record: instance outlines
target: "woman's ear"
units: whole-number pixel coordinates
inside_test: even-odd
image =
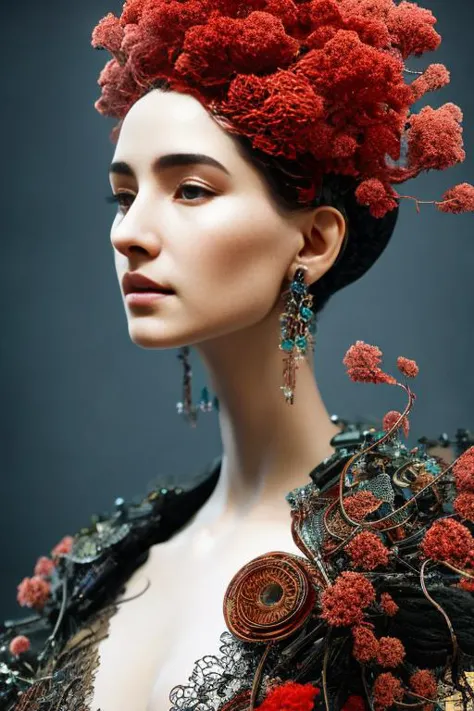
[[[336,260],[343,245],[347,229],[345,218],[339,210],[330,206],[322,206],[298,216],[298,226],[301,233],[302,245],[291,267],[291,274],[287,275],[291,279],[297,266],[307,266],[307,283],[311,284],[319,280],[332,266]]]

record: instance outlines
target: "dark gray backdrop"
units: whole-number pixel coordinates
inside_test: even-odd
[[[51,1],[2,4],[2,137],[1,404],[1,617],[23,613],[16,605],[16,586],[23,577],[31,575],[36,558],[48,551],[64,535],[87,525],[92,514],[111,508],[118,494],[129,499],[146,492],[149,481],[161,476],[181,481],[194,477],[220,450],[216,415],[207,415],[193,432],[175,414],[175,401],[180,397],[181,373],[175,352],[146,351],[131,344],[113,265],[109,229],[115,208],[103,202],[109,191],[107,172],[114,148],[107,138],[112,124],[97,114],[92,106],[100,91],[95,81],[109,55],[90,48],[90,30],[109,11],[119,12],[122,4],[114,0]],[[316,368],[322,393],[330,411],[351,418],[359,415],[380,418],[387,409],[405,407],[403,392],[386,386],[351,384],[341,361],[347,349],[357,338],[379,345],[385,353],[385,368],[394,373],[398,354],[417,359],[422,372],[413,385],[418,397],[412,416],[411,444],[421,435],[437,436],[463,426],[474,430],[474,388],[472,371],[474,240],[472,215],[444,216],[428,205],[418,216],[413,203],[405,200],[395,238],[375,267],[360,281],[332,298],[319,327]],[[444,173],[425,175],[403,189],[424,199],[440,199],[443,190],[459,182],[474,180],[474,122],[472,28],[474,16],[472,0],[425,0],[439,20],[438,29],[445,38],[439,51],[409,65],[417,70],[432,61],[445,62],[452,72],[452,84],[428,98],[433,107],[451,100],[463,107],[467,162]],[[195,365],[196,390],[204,382],[201,368]]]

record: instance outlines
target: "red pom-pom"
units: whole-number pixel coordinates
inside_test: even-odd
[[[443,199],[441,202],[435,203],[438,210],[445,213],[459,214],[474,211],[474,186],[468,183],[462,183],[450,189],[443,195]]]
[[[21,635],[13,638],[9,645],[9,650],[12,655],[17,656],[28,651],[30,649],[31,645],[29,638],[25,636]]]
[[[409,681],[411,689],[417,694],[426,698],[436,701],[438,684],[434,675],[430,670],[419,670],[411,676]]]
[[[119,19],[112,13],[108,13],[93,30],[91,43],[94,48],[102,48],[107,50],[116,56],[121,53],[121,46],[124,36],[124,29]]]
[[[58,544],[51,550],[51,555],[53,559],[57,558],[63,555],[67,555],[71,551],[74,539],[72,536],[64,536]]]
[[[397,614],[399,608],[389,593],[382,593],[380,605],[382,610],[386,615],[391,617]]]
[[[41,610],[45,605],[50,595],[51,585],[40,576],[35,576],[31,578],[25,577],[17,588],[17,600],[20,606],[24,606]]]
[[[337,627],[358,624],[363,620],[363,610],[375,600],[375,590],[371,583],[361,574],[353,572],[345,572],[338,577],[333,585],[326,589],[322,595],[322,612],[321,617],[331,625]]]
[[[419,373],[419,368],[416,361],[400,356],[397,360],[397,367],[403,375],[409,378],[415,378]]]
[[[442,38],[434,29],[437,20],[429,10],[420,7],[415,3],[403,1],[397,6],[393,7],[389,15],[388,24],[394,42],[398,47],[404,59],[412,55],[419,56],[426,52],[434,51],[438,48]]]
[[[382,637],[379,641],[379,645],[377,655],[377,663],[381,666],[387,668],[394,668],[401,664],[406,654],[405,649],[401,641],[395,637]]]
[[[469,492],[465,492],[458,495],[454,501],[454,509],[458,515],[462,517],[462,518],[471,522],[474,522],[474,493]]]
[[[346,366],[348,374],[351,380],[355,382],[396,384],[395,378],[383,372],[379,366],[382,356],[382,352],[378,347],[367,344],[360,340],[349,348],[343,360],[343,364]]]
[[[369,491],[360,491],[354,494],[344,497],[344,508],[348,516],[353,520],[358,522],[363,520],[367,515],[377,510],[383,502],[372,493]]]
[[[273,689],[266,697],[261,705],[256,708],[256,711],[296,711],[312,711],[314,707],[314,699],[320,692],[318,688],[308,683],[304,685],[289,681]]]
[[[373,690],[373,694],[377,710],[387,709],[394,705],[395,701],[401,700],[403,696],[403,688],[399,679],[389,672],[386,672],[379,675],[374,682]]]
[[[416,171],[439,170],[443,170],[453,166],[465,160],[466,155],[463,149],[462,128],[460,124],[462,114],[457,106],[451,104],[447,104],[437,109],[428,106],[423,108],[419,114],[412,114],[409,120],[410,126],[408,133],[408,167],[416,167]]]
[[[55,567],[55,565],[53,561],[47,557],[43,556],[37,560],[34,570],[34,574],[38,576],[46,577],[50,577]]]
[[[386,432],[390,431],[398,422],[400,420],[397,429],[402,428],[405,436],[408,437],[409,433],[409,421],[407,416],[402,418],[402,414],[398,411],[392,410],[385,414],[383,418],[382,425],[382,429]]]
[[[353,655],[358,662],[367,663],[376,657],[377,653],[378,653],[379,643],[373,632],[369,627],[362,625],[357,625],[352,628],[353,642]]]
[[[365,531],[358,534],[345,546],[345,550],[348,554],[353,564],[361,569],[370,571],[382,565],[387,565],[389,560],[389,551],[377,535],[367,531]]]
[[[415,100],[418,100],[427,93],[431,91],[439,90],[450,82],[450,74],[446,67],[442,64],[431,64],[420,77],[419,77],[410,85],[414,95]]]
[[[468,528],[452,518],[445,518],[435,522],[427,532],[421,544],[421,548],[425,556],[433,560],[446,562],[451,564],[456,567],[464,568],[468,555],[474,547],[474,540]]]
[[[395,198],[397,194],[389,184],[385,184],[379,179],[374,178],[363,181],[354,192],[358,202],[362,205],[368,206],[372,215],[377,218],[385,217],[388,212],[398,208],[398,203]]]
[[[470,446],[455,462],[452,469],[457,489],[460,492],[469,492],[474,493],[474,446]]]

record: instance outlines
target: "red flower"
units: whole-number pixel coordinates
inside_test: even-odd
[[[29,638],[25,636],[21,635],[12,639],[9,646],[9,650],[12,655],[17,656],[28,651],[31,645]]]
[[[456,461],[452,470],[455,478],[456,486],[459,492],[470,492],[474,493],[474,446],[472,446],[463,453]]]
[[[415,378],[419,373],[419,368],[416,361],[400,356],[397,360],[397,366],[400,371],[407,377],[411,378]]]
[[[409,681],[411,689],[417,694],[432,700],[435,701],[437,694],[438,684],[434,675],[430,670],[419,670],[411,676]]]
[[[320,693],[319,689],[308,683],[304,685],[289,681],[271,690],[260,706],[256,707],[256,711],[296,711],[312,711],[314,708],[314,698]]]
[[[24,606],[38,609],[42,609],[46,603],[50,595],[50,584],[38,575],[31,578],[25,577],[21,583],[18,586],[17,600],[20,606]]]
[[[344,508],[348,516],[355,521],[362,521],[368,514],[377,510],[382,503],[371,491],[360,491],[354,494],[344,497]]]
[[[421,544],[421,548],[425,556],[434,560],[447,562],[457,567],[464,567],[467,558],[474,545],[474,540],[468,528],[452,518],[445,518],[435,522],[427,532]]]
[[[43,556],[37,560],[34,570],[34,574],[37,576],[50,577],[55,567],[55,565],[53,561],[47,557]]]
[[[381,666],[387,668],[394,668],[401,664],[406,654],[405,649],[402,643],[398,638],[392,637],[382,637],[379,641],[379,646],[377,656],[377,663]]]
[[[396,201],[397,193],[388,183],[384,183],[380,180],[376,178],[370,178],[360,183],[355,192],[358,203],[369,207],[371,215],[376,218],[382,218],[389,212],[397,208],[399,203]]]
[[[353,572],[343,572],[336,580],[322,595],[322,610],[321,617],[333,626],[348,626],[360,623],[363,619],[363,609],[369,606],[375,599],[375,590],[371,583],[361,574]]]
[[[474,493],[469,492],[465,492],[458,495],[454,501],[454,509],[458,515],[465,519],[469,521],[474,522]]]
[[[74,539],[72,536],[64,536],[61,540],[51,551],[51,555],[54,559],[59,557],[63,555],[67,555],[71,551]]]
[[[390,616],[394,616],[399,610],[399,606],[395,602],[389,593],[382,593],[380,605],[382,610],[386,615]]]
[[[468,183],[461,183],[450,189],[443,195],[443,199],[441,202],[435,203],[439,211],[447,213],[457,214],[474,211],[474,186]]]
[[[124,36],[124,29],[119,19],[112,13],[108,13],[93,30],[91,43],[94,48],[106,49],[115,56],[120,55],[121,46]]]
[[[352,628],[353,642],[353,655],[360,663],[366,663],[375,658],[378,652],[379,643],[372,630],[368,627],[364,625],[357,625]]]
[[[436,19],[429,10],[419,7],[414,3],[404,1],[391,9],[387,23],[392,35],[392,40],[399,48],[404,59],[412,55],[419,56],[424,53],[436,50],[441,42],[441,36],[433,29]]]
[[[394,676],[390,672],[386,672],[379,675],[374,682],[373,693],[377,711],[390,708],[397,701],[401,700],[403,696],[403,689],[400,680]]]
[[[438,90],[450,83],[450,74],[446,67],[442,64],[430,64],[422,75],[417,78],[410,86],[414,94],[415,101],[417,101],[428,92]]]
[[[382,356],[382,352],[377,346],[370,345],[360,340],[349,348],[343,360],[343,364],[346,366],[349,377],[355,382],[379,383],[396,384],[395,378],[383,372],[379,366]]]
[[[340,711],[366,711],[366,705],[362,697],[353,695],[348,698],[346,702]]]
[[[465,160],[465,153],[463,149],[462,130],[460,123],[462,119],[462,114],[459,108],[453,104],[446,104],[436,110],[429,106],[423,108],[419,114],[412,114],[409,119],[410,127],[408,134],[408,167],[416,167],[417,171],[422,170],[426,171],[431,169],[442,170],[453,166]]]
[[[350,557],[353,564],[365,570],[373,570],[381,565],[387,565],[389,560],[389,551],[377,535],[368,531],[364,531],[356,535],[350,543],[345,546],[345,550]]]
[[[409,433],[409,421],[407,416],[403,417],[401,413],[397,411],[393,410],[385,414],[382,423],[382,429],[386,432],[390,431],[396,424],[400,418],[402,418],[398,426],[398,429],[402,428],[405,436],[408,437]]]

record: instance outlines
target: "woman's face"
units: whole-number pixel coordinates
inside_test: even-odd
[[[110,176],[112,190],[121,200],[110,232],[119,284],[126,272],[137,272],[173,290],[172,294],[143,305],[132,304],[123,297],[132,341],[145,348],[172,348],[184,345],[193,345],[253,326],[274,312],[289,270],[301,245],[301,232],[290,218],[282,216],[273,204],[257,171],[239,153],[233,141],[197,100],[188,95],[152,90],[134,105],[123,122]],[[173,155],[202,154],[209,162],[174,162]]]

